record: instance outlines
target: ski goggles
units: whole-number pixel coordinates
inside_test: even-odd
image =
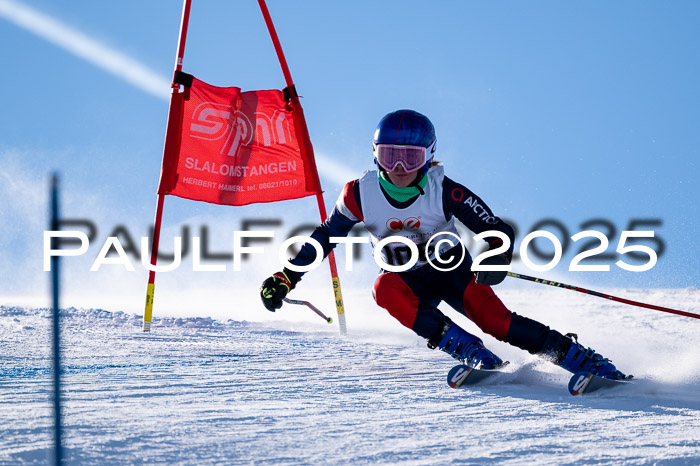
[[[378,144],[376,147],[376,156],[378,164],[387,171],[394,171],[400,163],[407,173],[414,172],[423,167],[426,161],[426,148],[418,146],[392,145],[387,144]]]

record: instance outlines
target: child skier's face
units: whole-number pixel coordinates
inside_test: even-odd
[[[393,171],[387,171],[387,175],[391,183],[398,187],[407,187],[415,180],[418,175],[418,171],[414,171],[408,174],[404,169],[403,165],[398,164]]]

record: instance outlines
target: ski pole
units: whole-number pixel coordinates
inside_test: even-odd
[[[567,289],[619,302],[636,306],[684,316],[693,318],[700,319],[700,315],[655,305],[643,303],[613,296],[603,293],[575,286],[553,281],[543,279],[512,272],[508,272],[507,275],[511,277],[531,281],[538,283]]]
[[[294,126],[301,139],[300,148],[304,163],[309,166],[304,168],[308,191],[309,179],[313,180],[321,222],[325,222],[327,217],[324,199],[313,150],[303,110],[278,36],[268,9],[265,0],[257,0],[280,63],[287,87],[284,91],[289,91],[289,98],[292,104],[293,111],[292,113]],[[328,255],[328,262],[331,275],[337,313],[339,321],[339,330],[341,335],[347,334],[344,306],[334,253],[332,250]],[[318,313],[317,309],[306,303],[308,305]]]
[[[63,464],[64,456],[64,449],[62,445],[62,424],[61,383],[60,375],[61,371],[60,344],[60,310],[59,303],[60,293],[59,260],[59,256],[51,256],[51,285],[53,302],[52,323],[53,334],[52,344],[53,366],[53,391],[54,398],[53,402],[54,412],[54,436],[55,450],[54,454],[55,464],[59,466]],[[51,178],[50,211],[51,215],[50,224],[50,229],[54,231],[59,230],[60,217],[59,216],[59,183],[58,174],[54,173]],[[58,243],[54,243],[58,249]]]
[[[290,304],[304,305],[308,307],[325,320],[330,324],[334,321],[332,318],[327,316],[309,302],[307,301],[288,299],[290,298],[284,298],[283,301]]]

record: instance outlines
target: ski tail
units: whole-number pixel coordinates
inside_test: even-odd
[[[496,369],[477,369],[465,364],[461,364],[453,367],[448,373],[447,378],[448,385],[452,388],[463,388],[469,385],[473,385],[503,372],[499,370],[509,364],[507,360]]]
[[[616,380],[600,377],[590,373],[584,372],[578,372],[571,377],[568,385],[568,389],[571,395],[576,396],[587,394],[601,390],[605,390],[621,386],[630,383],[633,376],[628,376],[624,379]]]
[[[452,388],[459,388],[464,382],[470,374],[474,369],[472,367],[461,364],[453,367],[448,373],[447,379],[448,385]]]

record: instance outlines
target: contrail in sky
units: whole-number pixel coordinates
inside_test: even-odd
[[[12,23],[79,57],[137,88],[162,100],[169,101],[171,79],[162,76],[135,60],[120,52],[109,47],[45,14],[25,5],[12,0],[0,0],[0,15]],[[319,172],[326,177],[336,183],[344,184],[349,174],[358,171],[347,167],[321,154],[316,154]]]
[[[0,0],[0,16],[20,27],[77,56],[127,82],[133,86],[160,99],[169,100],[171,82],[150,69],[122,53],[111,48],[85,35],[34,9],[11,0]]]

